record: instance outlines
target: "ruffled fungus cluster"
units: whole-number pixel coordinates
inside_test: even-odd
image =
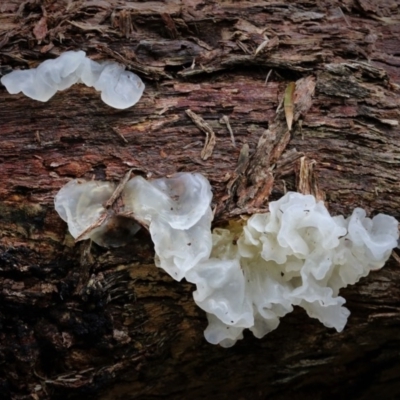
[[[398,223],[395,218],[381,214],[368,219],[364,210],[357,208],[350,217],[331,216],[322,202],[317,202],[313,196],[290,192],[277,201],[269,203],[269,213],[253,215],[243,226],[233,225],[228,229],[215,229],[213,235],[213,248],[211,256],[204,267],[200,265],[191,272],[186,279],[197,284],[197,290],[194,294],[195,302],[208,313],[209,325],[204,334],[210,343],[218,343],[225,347],[229,347],[242,337],[244,328],[250,329],[256,337],[260,338],[277,327],[281,317],[292,311],[294,304],[302,307],[310,317],[316,318],[326,326],[335,328],[339,332],[343,330],[350,313],[343,305],[346,299],[338,295],[340,289],[355,283],[371,271],[382,267],[396,245],[398,234]]]
[[[204,335],[209,342],[226,347],[232,346],[242,335],[244,329],[250,329],[258,339],[278,327],[280,318],[292,311],[294,304],[304,308],[310,317],[316,318],[326,326],[342,331],[351,312],[343,306],[345,299],[338,294],[340,289],[356,282],[371,271],[381,268],[390,255],[398,240],[398,224],[395,218],[381,214],[368,219],[364,210],[357,208],[350,217],[331,216],[322,202],[317,202],[313,196],[290,192],[277,201],[269,203],[270,213],[255,214],[246,221],[232,223],[226,228],[216,228],[211,232],[212,211],[210,207],[212,196],[210,184],[205,177],[197,173],[179,173],[171,177],[148,181],[141,177],[135,177],[127,183],[122,193],[125,215],[131,214],[135,220],[149,229],[155,248],[155,263],[176,280],[184,279],[196,285],[194,300],[207,314],[209,324]],[[104,245],[103,235],[108,231],[107,225],[114,218],[104,205],[115,189],[112,183],[73,180],[61,189],[55,199],[55,208],[68,224],[70,233],[76,238],[90,238],[100,245]],[[82,237],[86,229],[100,219],[103,223]],[[132,222],[131,233],[138,229],[136,222]]]

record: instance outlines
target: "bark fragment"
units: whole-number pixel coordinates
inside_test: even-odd
[[[201,159],[206,160],[212,155],[216,142],[216,137],[214,132],[210,126],[199,116],[190,110],[185,110],[186,114],[190,117],[197,127],[201,130],[206,134],[206,140],[203,148],[201,152]]]

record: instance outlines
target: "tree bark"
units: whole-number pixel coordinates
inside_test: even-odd
[[[180,171],[197,171],[208,177],[214,190],[215,226],[268,207],[268,201],[281,197],[286,190],[297,190],[324,198],[332,214],[348,214],[359,205],[372,215],[381,212],[400,218],[400,153],[399,149],[400,89],[400,3],[394,0],[296,1],[245,1],[167,0],[162,2],[5,0],[0,3],[0,75],[15,69],[32,67],[67,50],[85,50],[92,59],[116,60],[141,76],[147,85],[140,103],[127,110],[115,110],[103,104],[95,91],[80,84],[57,94],[46,104],[0,90],[0,392],[4,399],[77,399],[86,396],[98,399],[211,398],[263,399],[398,398],[400,394],[399,326],[400,322],[400,257],[395,250],[386,267],[341,292],[352,314],[344,331],[340,334],[307,317],[300,309],[283,318],[279,327],[260,341],[248,334],[230,350],[208,344],[203,336],[207,318],[192,300],[193,285],[174,281],[153,264],[154,252],[149,234],[142,230],[127,247],[109,250],[84,242],[76,245],[54,209],[53,199],[58,190],[72,178],[120,181],[128,170],[147,177],[160,177]],[[208,147],[209,157],[201,156],[206,136],[186,111],[190,110],[208,124],[216,136],[215,147]],[[289,132],[286,118],[293,106],[293,127]],[[280,106],[281,102],[292,86],[291,101]]]

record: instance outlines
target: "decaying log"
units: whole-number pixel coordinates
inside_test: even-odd
[[[348,215],[355,206],[365,207],[372,216],[381,211],[400,219],[400,5],[397,0],[377,1],[363,0],[237,1],[175,0],[139,2],[122,0],[67,1],[5,0],[0,3],[0,76],[16,68],[30,68],[67,50],[82,49],[92,58],[118,61],[141,76],[147,87],[138,105],[123,111],[106,106],[93,89],[80,85],[56,94],[48,103],[39,103],[21,95],[10,95],[0,86],[0,392],[3,399],[77,399],[85,396],[103,400],[168,398],[261,399],[400,398],[400,257],[395,252],[386,266],[342,293],[352,314],[342,334],[327,328],[298,310],[282,319],[280,327],[260,341],[248,334],[230,350],[211,345],[203,339],[206,317],[192,302],[192,284],[175,282],[153,264],[154,253],[149,235],[142,230],[127,247],[109,250],[84,241],[76,245],[52,206],[55,193],[73,177],[120,182],[128,171],[148,177],[160,177],[179,171],[199,171],[209,178],[214,191],[215,226],[268,207],[268,201],[279,198],[287,190],[310,192],[325,200],[332,213]],[[190,110],[215,133],[215,146],[202,158],[205,135],[186,113]],[[297,82],[293,98],[293,124],[289,131],[283,101],[289,83]]]

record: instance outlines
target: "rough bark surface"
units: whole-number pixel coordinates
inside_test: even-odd
[[[27,68],[72,49],[84,49],[92,59],[117,60],[141,76],[147,85],[144,95],[135,107],[121,112],[104,105],[95,91],[79,84],[44,103],[0,90],[0,392],[3,399],[74,399],[92,396],[97,399],[213,398],[261,399],[400,398],[400,285],[399,256],[394,253],[385,267],[342,293],[352,314],[343,333],[336,333],[297,310],[283,319],[278,329],[259,341],[249,334],[232,348],[224,349],[208,344],[202,336],[206,323],[205,314],[193,305],[191,284],[175,282],[154,266],[150,236],[141,231],[128,246],[111,251],[86,243],[75,244],[52,206],[55,193],[73,177],[119,181],[129,169],[144,176],[159,177],[179,171],[199,171],[208,177],[214,190],[215,225],[268,206],[268,200],[278,198],[287,190],[310,192],[325,200],[332,213],[347,214],[358,205],[372,214],[383,212],[400,219],[400,4],[397,0],[231,1],[191,0],[144,1],[110,0],[73,1],[3,0],[0,5],[0,75],[14,68]],[[208,157],[201,156],[206,136],[186,111],[190,110],[213,130],[217,140]],[[289,102],[280,106],[288,87],[295,87]],[[285,116],[293,111],[293,128],[289,132]]]

